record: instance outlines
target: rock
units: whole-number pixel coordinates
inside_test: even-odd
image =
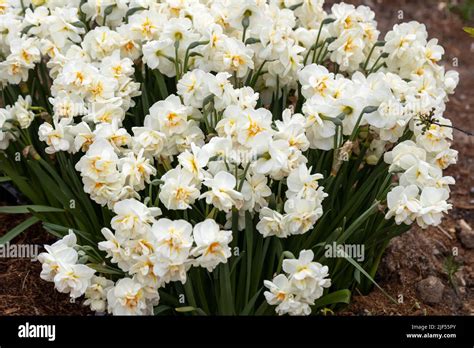
[[[455,274],[454,277],[456,284],[458,284],[460,286],[464,287],[468,284],[467,283],[462,273],[460,272],[459,272]]]
[[[463,219],[462,219],[458,221],[458,237],[463,245],[467,248],[472,249],[474,248],[474,232],[470,225]]]
[[[443,292],[445,287],[441,280],[434,276],[430,276],[420,281],[417,285],[417,289],[420,299],[424,302],[430,304],[435,304],[440,302],[442,298]]]

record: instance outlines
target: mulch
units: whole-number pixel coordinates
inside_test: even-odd
[[[71,303],[68,295],[60,293],[54,289],[54,285],[41,279],[39,275],[41,271],[41,264],[25,258],[0,258],[0,315],[86,315],[91,313],[88,308],[78,303]],[[43,230],[40,224],[36,224],[30,228],[24,233],[14,239],[11,244],[19,244],[38,245],[39,252],[43,251],[43,245],[54,243],[54,238]],[[18,215],[8,215],[0,214],[0,236],[21,222],[26,217]]]

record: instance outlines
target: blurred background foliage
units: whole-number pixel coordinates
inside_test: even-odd
[[[448,9],[452,12],[459,15],[464,20],[470,22],[472,22],[474,18],[474,0],[452,0],[448,1]]]

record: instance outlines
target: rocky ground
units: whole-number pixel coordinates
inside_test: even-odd
[[[474,223],[474,185],[471,175],[474,168],[473,148],[474,138],[455,130],[454,148],[460,152],[459,163],[449,169],[447,174],[453,176],[457,182],[452,193],[453,210],[440,227],[423,230],[415,228],[392,241],[384,257],[376,278],[378,282],[390,295],[401,300],[399,304],[394,304],[376,289],[366,296],[355,294],[352,304],[340,315],[474,315],[474,233],[471,227]],[[474,128],[474,122],[471,114],[474,107],[474,41],[461,28],[469,23],[463,22],[459,16],[447,10],[448,3],[439,1],[368,0],[364,1],[345,1],[351,3],[368,5],[375,10],[380,29],[384,34],[393,24],[403,21],[416,20],[426,24],[431,37],[437,37],[446,50],[445,64],[459,71],[461,78],[456,94],[448,104],[447,115],[455,125],[472,132]],[[53,286],[39,278],[40,264],[23,259],[1,258],[0,263],[0,315],[82,315],[91,313],[79,303],[71,304],[67,296],[54,291]],[[17,243],[44,244],[53,241],[39,226],[34,226],[13,241]],[[22,217],[0,215],[0,236],[20,222]]]

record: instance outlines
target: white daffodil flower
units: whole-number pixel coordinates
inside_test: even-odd
[[[91,310],[101,313],[106,312],[107,306],[107,294],[110,289],[114,286],[114,282],[104,277],[96,276],[92,276],[91,283],[85,292],[86,301],[84,301],[84,305],[90,306]]]
[[[390,218],[394,216],[397,224],[405,223],[406,224],[411,224],[416,218],[420,212],[421,206],[419,199],[419,188],[415,185],[410,185],[406,187],[398,186],[390,191],[387,196],[388,213],[386,214],[386,218]]]
[[[228,258],[231,256],[231,250],[228,244],[232,241],[232,231],[227,231],[221,230],[218,224],[213,219],[206,219],[206,220],[196,225],[193,230],[193,234],[196,245],[196,247],[191,250],[191,254],[195,257],[195,264],[205,268],[210,272],[220,263],[226,263]]]
[[[202,194],[199,198],[205,198],[207,204],[212,204],[219,209],[227,212],[234,206],[239,209],[243,203],[243,195],[239,192],[235,190],[236,184],[236,180],[234,176],[227,172],[221,171],[215,175],[213,179],[205,179],[204,185],[210,188],[210,190]]]
[[[129,278],[123,278],[118,280],[114,287],[109,290],[107,294],[108,312],[117,315],[143,315],[150,314],[152,310],[151,304],[148,304],[144,294],[144,290],[141,284]]]
[[[441,188],[427,187],[422,190],[420,197],[420,202],[421,208],[419,212],[419,215],[416,220],[419,225],[423,228],[425,228],[429,225],[437,226],[441,223],[441,219],[444,213],[445,213],[452,208],[452,205],[446,202],[449,196],[448,190]]]
[[[54,277],[55,288],[60,292],[65,293],[70,293],[71,298],[77,298],[83,295],[86,291],[90,284],[92,277],[95,273],[95,270],[85,265],[81,264],[71,264],[59,262],[59,266],[57,274]]]
[[[152,228],[152,232],[156,240],[156,252],[166,258],[173,260],[180,260],[187,257],[192,246],[193,241],[192,234],[192,225],[188,222],[184,220],[177,220],[173,221],[165,218],[162,218],[153,224]]]
[[[199,185],[197,185],[195,176],[187,170],[178,167],[171,170],[164,175],[161,179],[165,182],[160,188],[159,198],[167,209],[176,210],[182,210],[191,208],[191,206],[200,196]]]
[[[66,265],[69,264],[76,264],[78,258],[78,254],[74,247],[76,246],[77,240],[74,233],[70,232],[69,234],[51,245],[45,245],[46,252],[44,252],[38,255],[38,259],[42,265],[42,270],[40,276],[43,279],[47,281],[53,281],[55,277],[59,272],[60,264]]]

